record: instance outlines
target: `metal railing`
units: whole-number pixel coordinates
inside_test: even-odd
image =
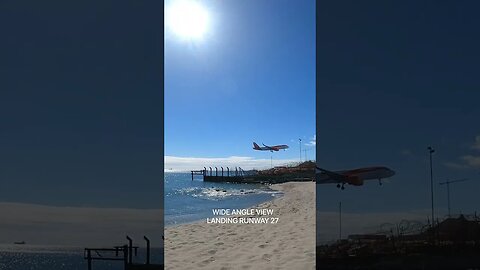
[[[133,246],[133,239],[127,235],[126,238],[128,241],[128,245],[119,246],[115,246],[112,248],[84,248],[84,259],[87,260],[87,264],[88,270],[92,270],[93,261],[123,261],[124,269],[128,269],[128,265],[133,265],[133,256],[137,256],[138,246]],[[145,235],[143,238],[146,242],[146,265],[150,265],[150,240]],[[102,253],[113,253],[114,251],[115,255],[107,256],[102,255]],[[119,255],[120,251],[122,253],[120,257]]]

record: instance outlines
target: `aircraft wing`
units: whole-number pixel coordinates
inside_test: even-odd
[[[317,167],[316,168],[317,170],[316,175],[316,179],[317,183],[321,184],[326,183],[343,183],[347,181],[347,177],[344,175],[334,172],[330,171]]]

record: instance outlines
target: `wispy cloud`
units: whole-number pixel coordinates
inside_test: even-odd
[[[196,170],[211,166],[222,167],[240,167],[247,170],[252,169],[261,169],[270,168],[272,163],[274,167],[275,166],[284,165],[297,162],[299,161],[295,159],[257,159],[252,157],[248,157],[236,156],[215,158],[193,157],[187,157],[165,156],[165,171],[170,172],[170,171],[174,172]]]
[[[475,137],[475,141],[471,147],[471,148],[476,150],[480,150],[480,135],[478,135]]]
[[[154,246],[163,246],[161,235],[163,231],[162,225],[163,219],[163,211],[159,209],[139,209],[105,208],[61,207],[14,203],[0,203],[0,236],[1,242],[11,244],[16,241],[25,241],[29,244],[48,245],[75,246],[85,247],[90,246],[111,246],[125,243],[125,235],[129,235],[135,239],[141,240],[144,235],[150,237]]]
[[[461,161],[462,159],[466,165],[471,168],[480,168],[480,156],[466,155],[461,157]]]
[[[304,145],[309,146],[316,146],[316,135],[315,135],[312,137],[311,138],[309,142]]]
[[[467,164],[463,164],[458,162],[445,162],[444,165],[449,168],[454,169],[460,170],[465,169],[469,169],[469,166],[465,165]]]
[[[448,162],[444,163],[444,165],[450,168],[457,169],[479,169],[480,167],[480,156],[476,155],[468,154],[460,157],[459,157],[457,161],[453,162]],[[475,141],[473,143],[470,147],[471,149],[476,150],[480,150],[480,135],[479,135],[475,137]]]

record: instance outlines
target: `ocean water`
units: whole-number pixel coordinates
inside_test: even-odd
[[[202,176],[196,176],[192,182],[191,173],[165,173],[165,179],[164,183],[165,195],[164,199],[165,211],[164,220],[166,226],[177,224],[186,223],[204,219],[213,216],[212,209],[217,208],[248,208],[275,198],[281,196],[281,192],[270,189],[268,185],[258,184],[220,183],[210,182],[203,182]]]
[[[83,248],[69,247],[35,246],[33,245],[0,245],[0,270],[59,270],[63,269],[68,270],[87,270],[87,261],[84,259]],[[124,270],[123,261],[93,261],[92,266],[92,270]],[[151,263],[155,263],[159,264],[163,263],[163,250],[158,248],[151,248]],[[135,263],[145,263],[145,250],[140,248],[136,256],[132,258]],[[102,253],[101,256],[108,257],[116,255],[114,253]],[[119,256],[121,256],[121,251]]]

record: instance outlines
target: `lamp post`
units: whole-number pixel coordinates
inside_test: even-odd
[[[431,193],[431,208],[432,226],[432,230],[434,227],[435,220],[434,217],[434,200],[433,181],[433,171],[432,158],[432,154],[436,151],[431,147],[430,146],[427,148],[429,152],[430,167]]]
[[[301,140],[302,142],[301,138],[299,138],[299,142],[300,152],[300,164],[302,160],[301,161],[302,155],[302,153],[301,150],[302,152],[301,147]]]

